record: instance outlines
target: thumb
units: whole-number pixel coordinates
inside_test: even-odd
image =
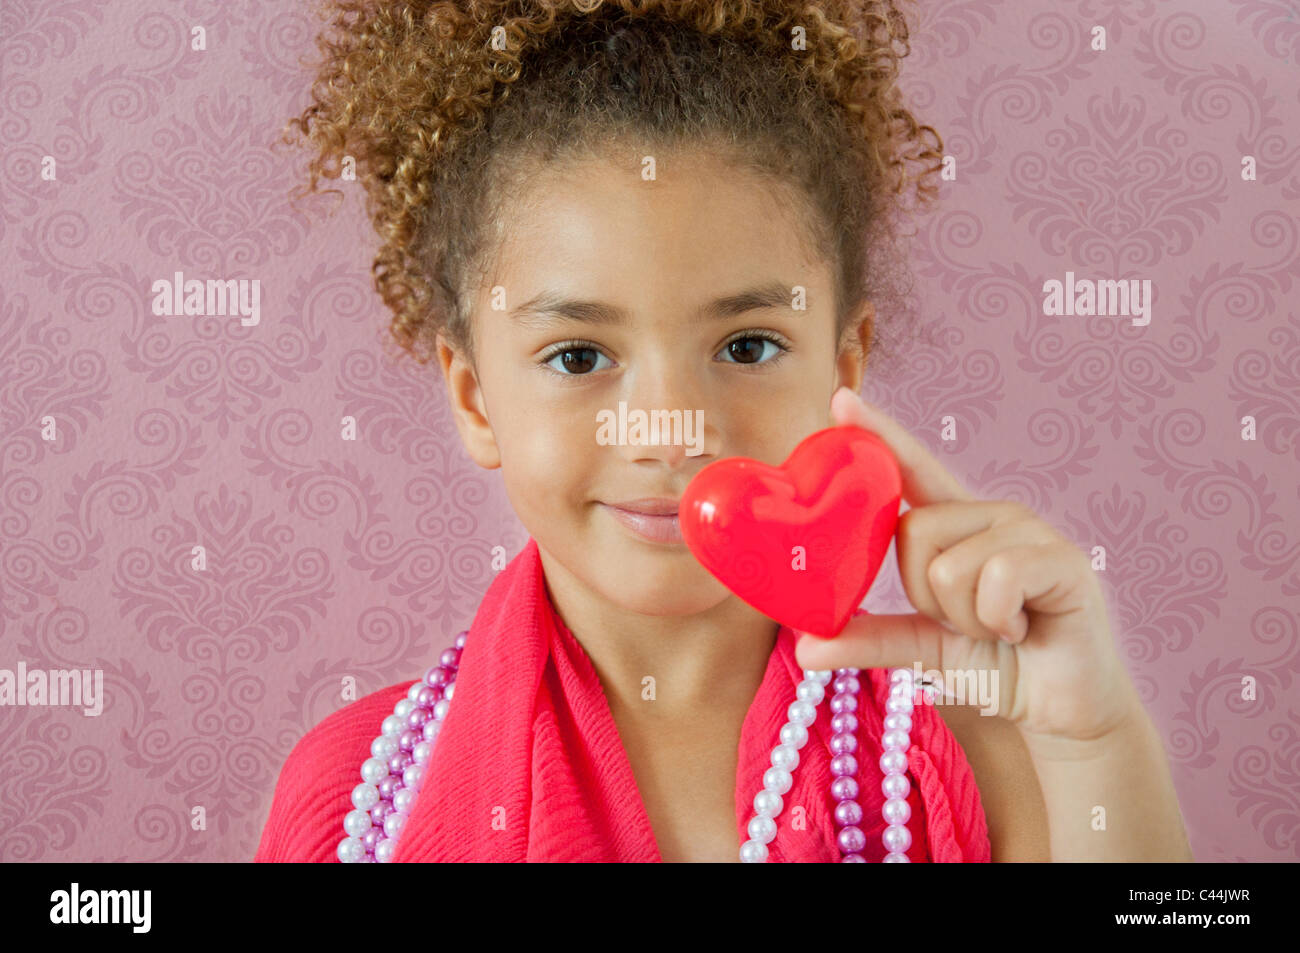
[[[832,670],[842,668],[912,668],[919,662],[923,670],[941,669],[945,638],[965,639],[924,614],[875,615],[863,613],[852,618],[837,637],[822,638],[795,630],[798,637],[795,648],[796,660],[801,668],[809,670]]]

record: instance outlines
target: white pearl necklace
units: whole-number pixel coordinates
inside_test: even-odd
[[[361,767],[362,782],[351,791],[352,810],[344,817],[345,835],[336,852],[341,862],[391,862],[400,832],[412,810],[453,694],[460,656],[469,632],[462,631],[455,642],[394,707],[371,746],[371,756]],[[865,862],[860,853],[867,840],[859,825],[864,813],[857,802],[856,713],[860,688],[858,668],[806,671],[770,756],[771,765],[763,775],[763,786],[753,800],[755,814],[747,826],[748,840],[739,848],[742,863],[766,862],[769,844],[776,836],[776,820],[784,806],[783,797],[793,785],[792,774],[829,683],[834,679],[831,711],[832,797],[837,803],[834,813],[842,862]],[[910,862],[905,852],[913,842],[908,828],[910,783],[905,772],[916,686],[911,668],[897,668],[891,672],[881,755],[884,830],[881,841],[888,851],[883,863]],[[936,684],[922,684],[928,698],[942,688]]]

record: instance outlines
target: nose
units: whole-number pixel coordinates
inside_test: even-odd
[[[678,358],[675,366],[669,367],[667,362],[655,362],[638,369],[634,380],[619,401],[627,406],[613,409],[627,420],[627,441],[619,445],[618,450],[628,462],[653,462],[672,468],[698,466],[716,453],[718,429],[705,407],[704,384],[698,371],[691,368],[688,362]]]

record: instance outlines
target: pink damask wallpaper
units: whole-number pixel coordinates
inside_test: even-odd
[[[516,553],[526,539],[498,479],[470,463],[454,430],[436,370],[385,357],[386,314],[369,281],[371,234],[358,200],[328,219],[323,204],[290,205],[302,157],[275,143],[285,119],[305,103],[312,20],[297,2],[7,0],[0,9],[0,243],[0,668],[96,670],[98,711],[33,703],[0,706],[0,860],[250,860],[280,767],[296,739],[340,704],[340,679],[354,675],[359,695],[419,674],[469,621],[492,575],[492,547]],[[921,0],[905,82],[916,108],[942,132],[950,159],[939,205],[918,222],[913,263],[922,307],[914,339],[878,369],[867,393],[929,444],[980,495],[1024,500],[1105,562],[1102,572],[1123,654],[1166,742],[1194,850],[1200,861],[1294,861],[1300,857],[1300,208],[1300,6],[1292,0]],[[259,280],[235,318],[156,316],[154,282],[183,276]],[[1079,288],[1114,278],[1129,282],[1127,307],[1091,316],[1074,307]],[[870,597],[882,605],[902,599],[896,573],[885,574]],[[344,416],[358,420],[357,440],[339,439]]]

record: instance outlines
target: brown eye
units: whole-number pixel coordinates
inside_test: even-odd
[[[590,349],[575,349],[562,352],[561,361],[567,372],[580,374],[587,373],[594,365],[594,360],[585,356],[595,353]]]
[[[775,356],[780,356],[786,349],[779,343],[768,337],[752,335],[735,339],[728,343],[723,349],[734,363],[751,364],[770,363],[775,358],[771,355],[764,359],[764,349],[767,345],[771,345]]]
[[[741,363],[752,363],[757,361],[762,354],[763,342],[753,338],[743,338],[730,343],[728,348],[731,355]]]
[[[542,364],[552,367],[556,372],[566,376],[582,376],[590,373],[603,355],[594,349],[585,347],[567,347],[554,351]],[[555,361],[559,361],[560,366],[556,366]]]

